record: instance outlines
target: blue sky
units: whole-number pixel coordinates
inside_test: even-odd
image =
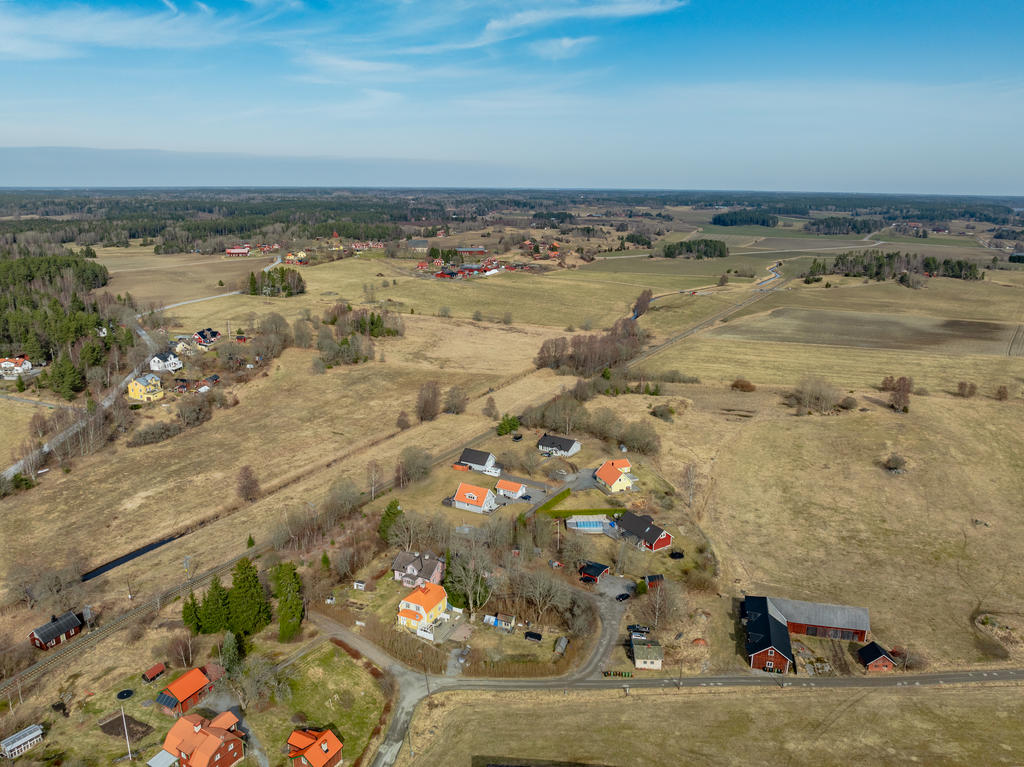
[[[436,186],[473,181],[490,186],[701,188],[1024,194],[1024,3],[995,1],[738,2],[734,0],[551,0],[547,2],[242,0],[142,0],[132,3],[0,2],[0,147],[60,146],[426,162]],[[307,163],[297,163],[290,183],[301,184]],[[387,184],[401,178],[400,164],[390,163]],[[68,184],[90,184],[68,167]],[[475,176],[444,169],[477,167]],[[220,182],[199,173],[196,184]]]

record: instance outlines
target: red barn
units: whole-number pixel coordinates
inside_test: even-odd
[[[774,673],[787,674],[793,664],[793,655],[788,631],[782,617],[771,605],[768,598],[747,596],[743,604],[743,616],[746,628],[746,649],[751,669]]]
[[[250,248],[247,246],[240,247],[236,247],[228,248],[225,251],[225,255],[230,256],[248,256],[250,252]]]
[[[33,630],[29,636],[30,642],[39,649],[47,650],[67,640],[80,633],[82,628],[82,621],[74,611],[69,611],[60,616],[52,616],[50,622]]]
[[[469,256],[479,256],[486,255],[487,251],[484,247],[477,245],[473,246],[455,248],[457,254],[464,257]]]
[[[896,664],[891,654],[876,642],[873,641],[858,650],[858,656],[861,661],[869,672],[885,672],[894,671]]]
[[[870,628],[869,616],[866,608],[808,602],[772,597],[768,597],[769,601],[785,618],[788,630],[792,633],[823,637],[848,641],[866,641],[866,635]]]

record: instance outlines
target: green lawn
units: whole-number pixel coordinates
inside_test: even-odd
[[[291,666],[291,699],[274,705],[262,712],[246,712],[246,720],[264,747],[272,767],[289,763],[284,750],[289,733],[297,726],[333,729],[343,740],[345,762],[350,763],[361,754],[378,722],[385,700],[379,685],[361,663],[352,659],[340,648],[328,643]],[[298,712],[305,716],[305,724],[297,725],[292,719]]]

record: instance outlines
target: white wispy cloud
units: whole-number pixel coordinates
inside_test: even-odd
[[[212,9],[206,3],[196,0],[195,4],[198,9],[204,13],[209,14],[213,13]]]
[[[484,33],[499,36],[503,36],[528,28],[574,19],[616,19],[655,15],[678,9],[686,4],[686,0],[623,0],[611,2],[560,4],[547,4],[542,7],[522,10],[503,18],[492,19],[486,25]]]
[[[42,12],[19,9],[12,5],[0,5],[0,57],[11,59],[39,60],[76,56],[89,46],[129,49],[145,48],[180,49],[196,48],[224,43],[236,38],[238,21],[227,18],[213,24],[206,14],[180,13],[172,0],[164,0],[165,6],[175,14],[170,16],[165,12],[144,13],[119,9],[96,9],[83,6],[69,6]]]
[[[579,54],[585,48],[597,40],[597,36],[571,37],[563,37],[537,40],[530,43],[528,48],[535,56],[551,60],[561,60],[570,58]]]

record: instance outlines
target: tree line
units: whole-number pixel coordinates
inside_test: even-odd
[[[250,272],[248,286],[248,295],[282,296],[289,297],[304,293],[306,289],[304,281],[300,273],[296,269],[280,266],[269,270],[256,273]]]
[[[823,235],[866,234],[884,228],[885,224],[880,218],[865,218],[830,216],[829,217],[817,218],[807,222],[804,226],[805,231]]]
[[[968,280],[982,280],[984,275],[977,263],[962,259],[945,259],[940,262],[936,257],[905,253],[898,251],[885,252],[875,249],[845,253],[837,256],[830,261],[814,259],[806,275],[812,277],[828,274],[841,274],[845,276],[864,277],[881,281],[895,278],[904,274],[924,274]]]
[[[711,220],[711,224],[717,226],[735,226],[752,225],[768,227],[774,227],[778,225],[779,220],[778,216],[761,210],[751,209],[742,209],[714,215]]]
[[[536,368],[549,368],[564,372],[588,377],[633,358],[640,351],[647,339],[647,332],[640,327],[634,319],[619,319],[605,334],[578,334],[571,337],[560,337],[544,340],[534,361]]]
[[[692,254],[696,259],[711,258],[723,258],[729,255],[728,247],[724,241],[713,239],[696,239],[669,243],[665,243],[663,247],[663,255],[667,258],[674,258],[686,254]]]

